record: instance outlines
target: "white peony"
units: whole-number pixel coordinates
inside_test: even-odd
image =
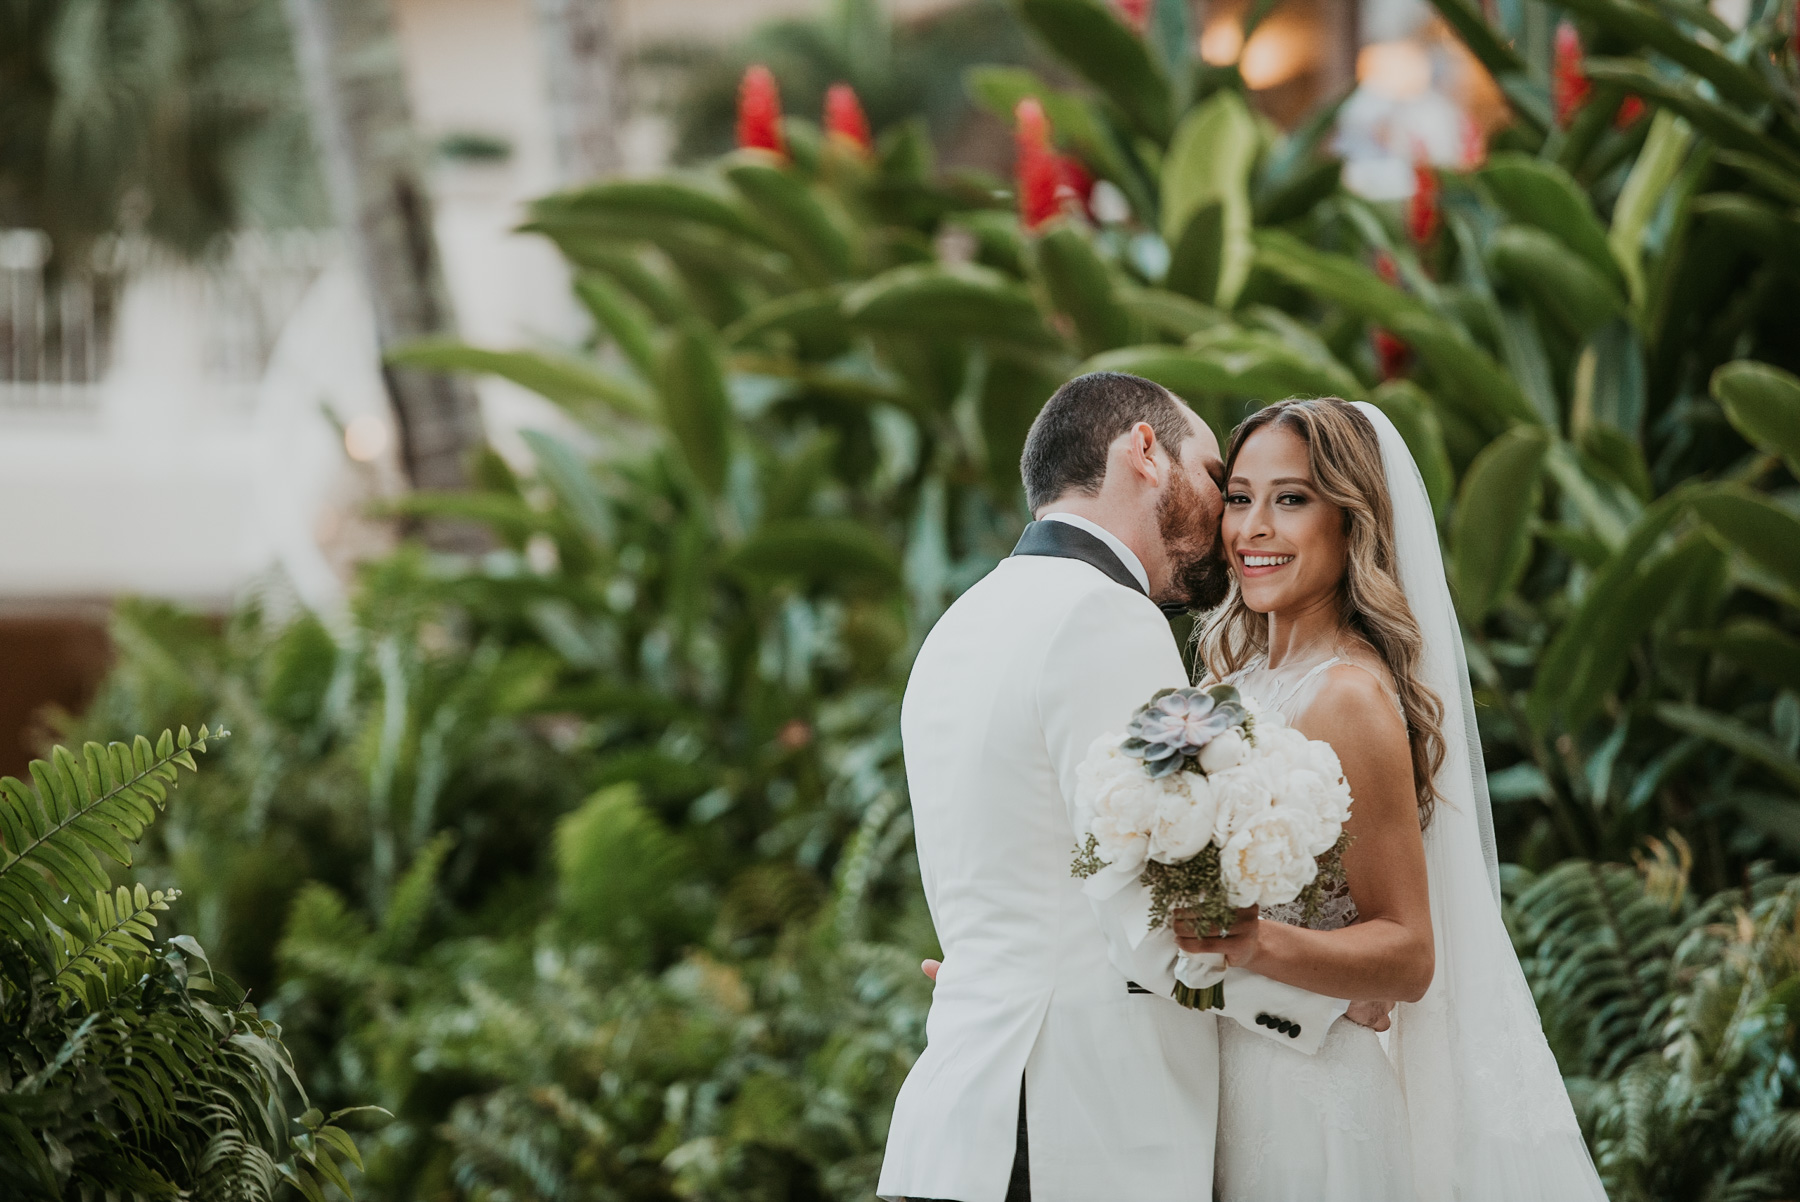
[[[1236,831],[1254,818],[1271,808],[1274,803],[1274,783],[1261,756],[1250,759],[1236,767],[1207,777],[1216,806],[1213,840],[1223,847]]]
[[[1151,836],[1148,858],[1167,864],[1182,863],[1199,853],[1212,840],[1217,804],[1207,777],[1181,770],[1162,780],[1162,795]]]
[[[1292,902],[1317,874],[1317,864],[1308,848],[1317,836],[1316,824],[1298,811],[1274,807],[1253,818],[1234,833],[1221,851],[1221,868],[1230,904],[1236,907],[1255,905],[1266,907]]]
[[[1231,729],[1217,736],[1202,749],[1198,757],[1198,763],[1203,772],[1209,775],[1228,770],[1242,763],[1251,753],[1250,744],[1238,729]]]
[[[1143,831],[1126,825],[1107,815],[1097,815],[1089,822],[1089,832],[1095,837],[1097,854],[1110,868],[1128,876],[1137,873],[1143,866],[1150,848],[1150,838]]]

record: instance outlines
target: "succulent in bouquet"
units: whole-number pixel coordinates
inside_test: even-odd
[[[1353,800],[1330,744],[1304,737],[1275,712],[1262,710],[1229,685],[1163,690],[1133,714],[1124,732],[1097,737],[1077,773],[1078,848],[1072,870],[1092,896],[1107,897],[1135,879],[1149,891],[1148,930],[1170,925],[1184,912],[1202,929],[1229,929],[1239,909],[1300,903],[1307,918],[1343,880],[1342,854],[1349,840],[1342,830]],[[1222,987],[1195,990],[1182,985],[1175,996],[1196,1009],[1222,1004]]]

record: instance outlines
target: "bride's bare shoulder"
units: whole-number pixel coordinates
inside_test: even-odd
[[[1335,743],[1352,738],[1376,747],[1406,749],[1407,741],[1405,723],[1399,708],[1391,675],[1371,649],[1357,648],[1343,654],[1341,661],[1323,672],[1317,688],[1295,725],[1310,737]]]

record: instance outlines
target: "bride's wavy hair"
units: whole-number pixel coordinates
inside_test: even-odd
[[[1394,679],[1408,732],[1416,795],[1422,823],[1428,822],[1436,798],[1435,779],[1445,755],[1442,732],[1443,702],[1420,678],[1423,637],[1398,579],[1393,510],[1376,430],[1359,410],[1339,398],[1282,401],[1264,408],[1243,421],[1232,433],[1226,457],[1227,479],[1246,440],[1260,429],[1280,427],[1290,430],[1307,443],[1310,471],[1322,497],[1342,509],[1347,540],[1345,572],[1339,592],[1343,623],[1376,649]],[[1267,649],[1268,621],[1244,603],[1235,567],[1227,599],[1195,629],[1200,659],[1211,678],[1222,679]]]

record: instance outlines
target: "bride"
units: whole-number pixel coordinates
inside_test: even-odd
[[[1386,1050],[1375,1031],[1340,1020],[1312,1058],[1223,1022],[1215,1191],[1222,1202],[1528,1202],[1605,1202],[1500,914],[1491,815],[1461,640],[1440,557],[1433,515],[1419,473],[1399,433],[1374,406],[1326,399],[1282,402],[1259,411],[1237,429],[1228,448],[1222,547],[1230,559],[1235,588],[1199,634],[1206,677],[1229,683],[1337,751],[1355,800],[1343,889],[1305,923],[1296,906],[1276,907],[1221,934],[1182,931],[1183,955],[1211,955],[1318,994],[1398,1002]]]

